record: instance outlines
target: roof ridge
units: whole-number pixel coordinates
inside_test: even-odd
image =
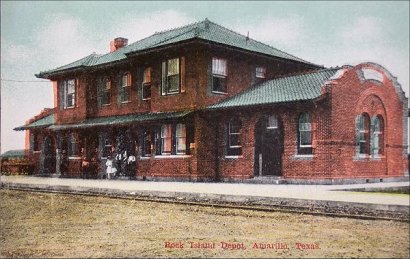
[[[306,75],[314,73],[323,72],[330,70],[338,69],[342,68],[338,66],[339,67],[322,68],[307,70],[292,72],[294,73],[284,74],[278,75],[278,76],[271,79],[265,81],[260,84],[262,84],[265,82],[272,80],[280,79],[284,78],[288,78],[298,76]]]
[[[146,38],[150,37],[154,35],[161,34],[175,30],[182,29],[193,25],[197,25],[201,23],[203,23],[207,21],[209,21],[206,17],[205,20],[201,21],[192,22],[192,23],[185,25],[177,27],[172,28],[157,32],[153,32],[155,33],[147,37]],[[145,39],[144,37],[143,39]]]

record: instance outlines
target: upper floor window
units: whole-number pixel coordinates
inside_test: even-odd
[[[39,139],[39,135],[36,133],[31,133],[30,136],[30,147],[31,151],[40,151]]]
[[[131,74],[128,72],[127,72],[123,74],[121,80],[121,93],[120,91],[121,98],[121,102],[126,102],[130,101],[131,85]]]
[[[241,121],[238,119],[233,119],[229,121],[228,125],[227,154],[229,156],[235,156],[240,155],[242,154],[241,135],[241,126],[242,128]]]
[[[312,149],[312,125],[311,120],[308,113],[301,113],[298,120],[298,154],[312,154],[313,150]]]
[[[71,108],[75,107],[76,97],[76,86],[74,78],[69,80],[65,80],[60,82],[60,86],[61,96],[60,94],[61,101],[60,106],[64,109]]]
[[[212,60],[212,91],[216,93],[227,93],[227,62],[225,59],[215,58],[215,56]]]
[[[374,116],[372,122],[372,137],[371,142],[372,154],[373,156],[377,156],[383,154],[384,150],[383,151],[384,145],[384,125],[383,118],[380,116]]]
[[[161,90],[162,95],[174,94],[180,92],[180,59],[178,58],[173,58],[175,59],[170,59],[162,63],[162,92]]]
[[[107,105],[110,104],[111,100],[111,81],[107,76],[103,81],[102,98],[102,103],[103,105]]]
[[[256,67],[256,78],[265,78],[266,76],[266,68],[264,67]]]
[[[142,91],[142,99],[145,100],[149,100],[151,97],[151,69],[152,68],[148,67],[144,70],[143,76]]]
[[[364,155],[365,154],[369,154],[370,151],[369,146],[369,135],[370,121],[369,116],[365,113],[363,113],[356,118],[356,153]]]

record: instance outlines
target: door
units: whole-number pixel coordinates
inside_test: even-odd
[[[43,173],[46,174],[51,174],[55,173],[56,158],[55,155],[55,146],[54,139],[50,136],[46,136],[44,140],[43,149]]]
[[[255,170],[254,172],[255,176],[282,176],[282,165],[283,143],[283,128],[281,120],[275,115],[272,115],[261,118],[256,125],[255,130],[255,164],[254,166]]]

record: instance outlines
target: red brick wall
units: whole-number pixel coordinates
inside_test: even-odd
[[[334,142],[333,149],[336,153],[332,152],[332,177],[370,177],[403,176],[403,173],[406,169],[406,162],[403,156],[403,104],[398,95],[391,81],[386,75],[384,71],[374,66],[363,64],[349,69],[339,80],[331,86],[332,110],[331,116],[332,122],[332,141]],[[385,144],[384,155],[378,160],[369,158],[359,159],[355,158],[355,117],[365,112],[371,117],[379,114],[383,116],[385,127],[384,140]],[[371,81],[362,81],[358,76],[357,71],[363,67],[371,67],[379,71],[385,75],[382,84]]]

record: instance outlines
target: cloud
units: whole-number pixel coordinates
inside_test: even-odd
[[[93,35],[92,30],[86,26],[84,22],[80,19],[75,17],[63,14],[54,14],[53,16],[46,18],[36,30],[36,35],[34,39],[33,46],[38,51],[39,58],[48,60],[45,62],[41,62],[51,66],[45,69],[47,69],[66,64],[76,60],[92,53],[94,48],[93,43],[90,39],[90,36]]]
[[[374,17],[368,16],[362,16],[354,20],[352,24],[348,24],[344,29],[341,34],[344,39],[351,42],[359,43],[363,43],[363,41],[367,42],[377,40],[383,40],[387,31],[385,27],[385,23],[382,19]]]
[[[244,24],[242,20],[235,25],[233,29],[245,35],[249,32],[249,36],[254,39],[281,47],[290,46],[295,46],[299,44],[305,37],[307,30],[303,17],[296,15],[291,15],[286,17],[267,17],[260,19],[256,20],[252,23]]]

